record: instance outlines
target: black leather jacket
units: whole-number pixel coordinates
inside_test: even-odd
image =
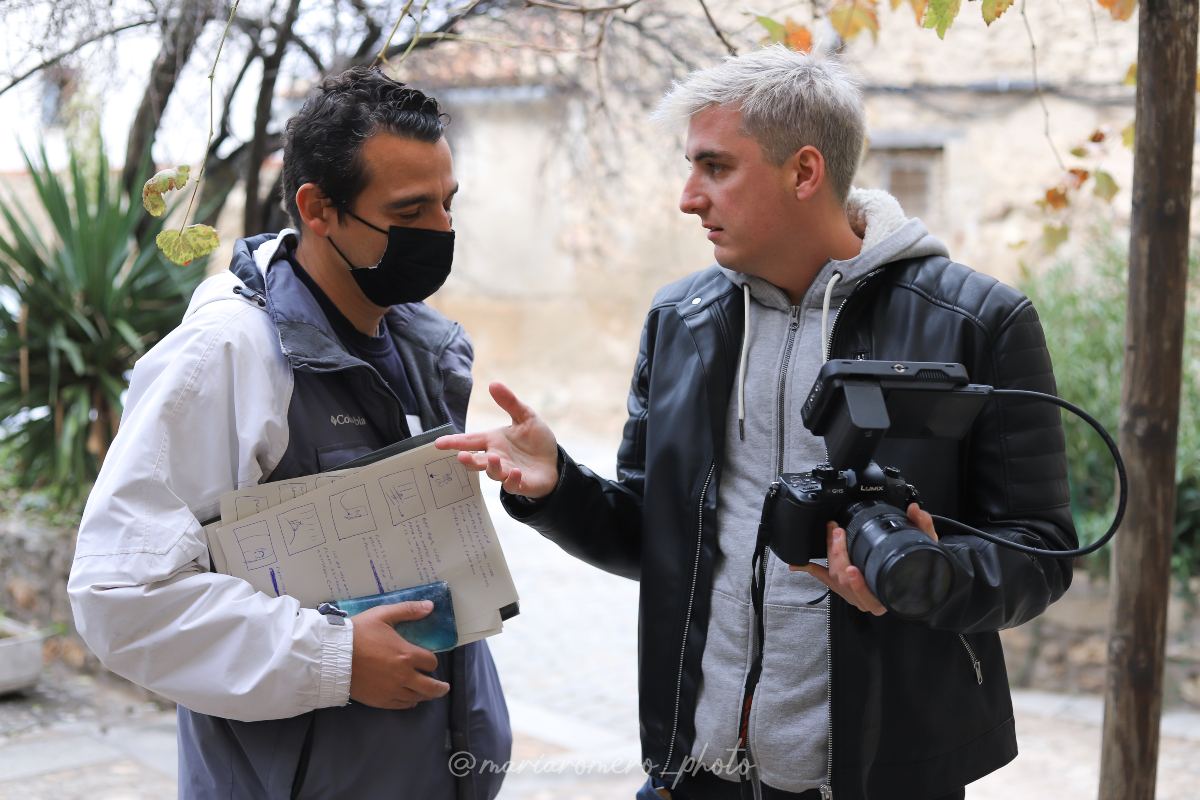
[[[640,580],[639,676],[642,747],[656,774],[670,783],[694,742],[693,718],[708,620],[727,413],[743,328],[742,295],[720,271],[711,267],[664,288],[647,315],[628,403],[629,415],[618,456],[618,482],[605,480],[563,455],[560,484],[547,500],[529,506],[504,497],[508,510],[571,553],[610,572]],[[1017,754],[1011,701],[998,630],[1027,622],[1060,596],[1071,582],[1071,561],[1030,557],[974,537],[941,530],[941,540],[956,557],[958,575],[950,602],[927,624],[862,613],[835,596],[830,603],[833,795],[839,799],[927,800],[960,787],[1009,762]],[[1040,322],[1030,302],[1017,291],[943,257],[898,261],[866,276],[844,303],[830,333],[832,357],[959,362],[966,366],[972,382],[1054,393],[1055,384]],[[988,402],[964,442],[884,440],[875,460],[898,467],[921,492],[927,509],[1027,544],[1058,550],[1075,546],[1059,410],[1047,403],[996,397]]]

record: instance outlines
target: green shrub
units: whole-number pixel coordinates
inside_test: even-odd
[[[1109,234],[1098,234],[1086,257],[1074,262],[1060,261],[1043,272],[1023,276],[1022,287],[1034,302],[1045,328],[1060,395],[1089,411],[1117,440],[1123,367],[1127,289],[1127,246]],[[1171,568],[1187,593],[1189,577],[1200,575],[1200,419],[1200,294],[1195,286],[1200,262],[1195,255],[1190,259],[1176,478],[1178,497]],[[1107,530],[1115,503],[1115,471],[1106,447],[1084,421],[1064,413],[1073,507],[1081,543],[1092,543]],[[1085,560],[1091,574],[1107,573],[1109,546]]]
[[[58,503],[69,507],[85,496],[118,427],[127,375],[135,360],[179,322],[192,291],[205,274],[202,262],[179,268],[164,259],[153,242],[163,223],[146,215],[139,200],[124,195],[99,145],[86,167],[79,155],[71,153],[65,176],[53,172],[43,150],[36,161],[25,153],[25,160],[44,222],[38,222],[9,190],[0,195],[0,391],[0,438],[8,463],[10,485],[47,488]]]

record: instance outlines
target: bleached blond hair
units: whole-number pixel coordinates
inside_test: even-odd
[[[862,155],[865,133],[865,121],[860,88],[843,64],[832,56],[801,53],[777,44],[738,56],[730,56],[714,67],[695,71],[673,85],[652,114],[653,119],[669,126],[683,126],[697,113],[715,106],[740,107],[744,131],[758,141],[767,159],[778,166],[805,145],[815,147],[824,157],[827,174],[839,200],[845,202]]]

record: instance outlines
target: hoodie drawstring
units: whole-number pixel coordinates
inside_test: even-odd
[[[826,288],[823,299],[822,312],[821,337],[823,361],[828,361],[830,353],[829,351],[828,330],[828,318],[831,299],[834,287],[842,277],[840,272],[834,271]]]
[[[745,436],[745,377],[747,365],[747,357],[750,338],[750,318],[751,292],[748,283],[743,283],[744,312],[743,333],[743,339],[739,357],[738,372],[738,416],[739,436],[744,442]]]

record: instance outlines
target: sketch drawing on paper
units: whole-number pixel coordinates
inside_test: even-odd
[[[452,456],[426,464],[426,471],[437,507],[441,509],[472,496],[472,492],[465,467]]]
[[[393,526],[398,526],[404,522],[425,513],[424,504],[420,496],[416,481],[416,474],[414,470],[406,470],[390,474],[379,479],[379,483],[389,507]]]
[[[288,510],[278,516],[281,531],[289,554],[294,555],[325,543],[326,539],[315,505],[307,504]]]
[[[237,497],[235,500],[235,514],[237,519],[244,519],[257,513],[264,510],[267,506],[267,502],[265,498],[255,497]]]
[[[304,483],[296,482],[284,482],[279,485],[280,498],[281,502],[285,502],[306,493],[307,487]]]
[[[234,528],[234,533],[242,551],[246,567],[250,569],[255,569],[272,565],[277,563],[277,558],[271,541],[269,529],[265,520]]]
[[[371,511],[365,485],[358,486],[332,494],[329,501],[334,525],[340,539],[345,539],[376,530],[376,523]]]

